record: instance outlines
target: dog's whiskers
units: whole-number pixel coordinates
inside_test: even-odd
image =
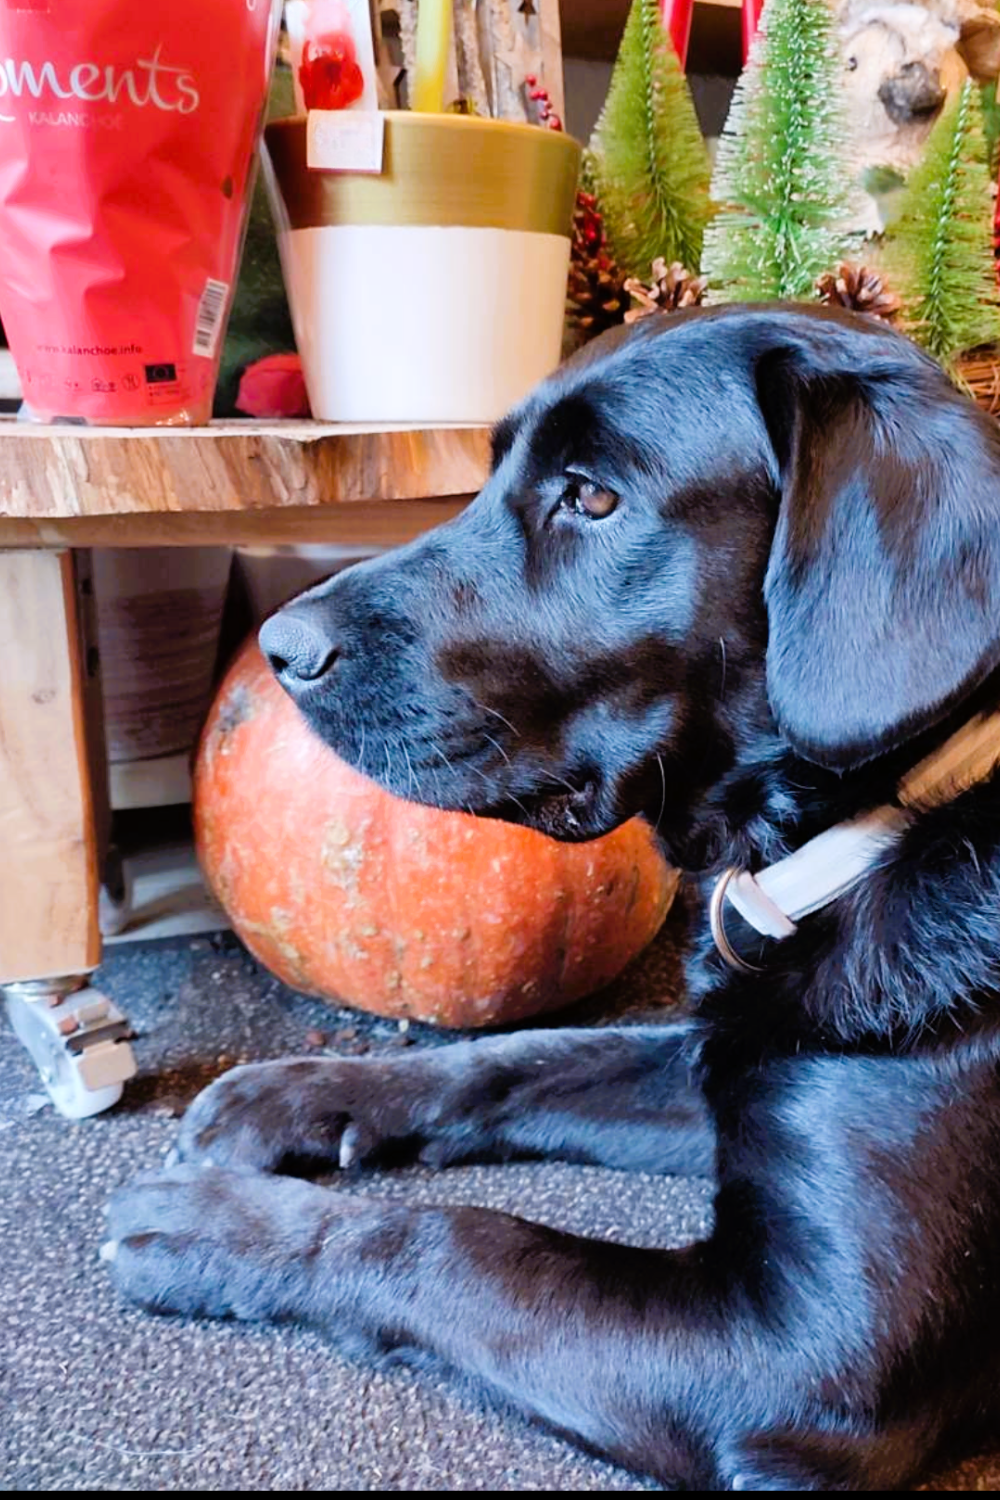
[[[411,761],[406,746],[405,741],[401,741],[400,744],[406,762],[408,773],[408,793],[412,793],[416,782]]]
[[[658,752],[656,757],[660,772],[662,787],[662,793],[660,810],[655,823],[658,828],[664,815],[666,806],[667,794],[666,777],[661,754]]]
[[[564,787],[572,793],[576,793],[580,791],[580,787],[575,785],[565,778],[554,774],[547,779]]]
[[[520,733],[507,718],[490,706],[483,704],[477,702],[477,706],[485,712],[497,717],[516,737],[520,738]]]
[[[483,736],[490,744],[494,746],[508,765],[511,765],[510,758],[500,744],[489,735]]]
[[[468,769],[489,785],[490,784],[490,777],[473,765],[467,762]]]
[[[454,770],[453,763],[435,742],[428,740],[428,745],[444,762],[450,771]],[[530,821],[530,816],[526,807],[518,798],[508,791],[504,796],[519,809],[524,816],[526,821]],[[490,784],[490,778],[473,765],[465,761],[466,767],[488,784]],[[489,736],[485,737],[494,745],[508,765],[512,763],[500,745]],[[476,815],[471,805],[465,803],[465,811],[474,816]],[[574,790],[567,781],[566,786]]]
[[[437,743],[432,740],[427,741],[429,746],[439,757],[445,764],[451,773],[454,769],[453,764],[443,750],[439,747]]]

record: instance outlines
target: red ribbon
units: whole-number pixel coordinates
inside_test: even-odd
[[[743,0],[742,13],[743,62],[745,66],[749,53],[750,47],[756,35],[765,0]]]
[[[661,12],[663,23],[668,30],[682,68],[686,65],[691,29],[694,0],[661,0]]]

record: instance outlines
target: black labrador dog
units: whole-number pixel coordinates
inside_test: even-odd
[[[908,814],[897,840],[859,881],[780,940],[760,937],[730,908],[725,923],[734,969],[703,931],[690,956],[691,1013],[677,1024],[533,1030],[382,1059],[292,1060],[235,1068],[199,1096],[181,1126],[178,1164],[115,1198],[109,1252],[124,1293],[156,1311],[312,1322],[367,1353],[451,1365],[563,1434],[665,1484],[704,1489],[902,1488],[943,1455],[997,1437],[1000,1415],[1000,791],[988,774],[941,805]],[[597,343],[542,384],[495,429],[493,475],[464,514],[406,547],[314,588],[265,624],[261,641],[280,679],[322,739],[404,795],[530,825],[564,840],[589,840],[639,812],[656,825],[669,858],[709,889],[722,870],[765,867],[832,826],[893,801],[900,778],[969,719],[1000,702],[1000,432],[910,343],[869,320],[785,306],[723,309],[647,320]],[[679,1253],[593,1242],[482,1208],[417,1206],[328,1191],[281,1171],[302,1158],[348,1166],[406,1158],[436,1163],[541,1156],[655,1173],[715,1173],[718,1186],[712,1237]]]

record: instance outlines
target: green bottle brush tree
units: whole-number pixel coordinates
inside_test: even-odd
[[[908,180],[899,215],[887,238],[882,260],[889,279],[903,299],[902,325],[906,332],[948,367],[963,351],[1000,341],[1000,307],[998,301],[996,264],[992,249],[993,205],[987,141],[979,89],[967,80],[957,97],[945,110],[929,138],[925,155]]]
[[[710,162],[685,76],[661,17],[659,0],[633,0],[606,101],[588,147],[584,182],[596,194],[606,234],[617,265],[624,275],[648,281],[653,261],[660,257],[696,269],[699,263],[705,227],[712,213],[709,196]]]
[[[816,279],[848,255],[856,239],[844,229],[852,220],[852,186],[844,165],[847,137],[840,82],[843,64],[833,31],[832,11],[823,0],[769,0],[744,73],[738,84],[719,149],[711,193],[721,209],[706,233],[702,270],[708,277],[711,301],[813,298]]]

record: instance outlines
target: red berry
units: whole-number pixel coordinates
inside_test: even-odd
[[[357,62],[353,39],[348,35],[341,33],[306,41],[299,71],[299,77],[306,109],[344,109],[360,98],[364,91],[364,76]]]

